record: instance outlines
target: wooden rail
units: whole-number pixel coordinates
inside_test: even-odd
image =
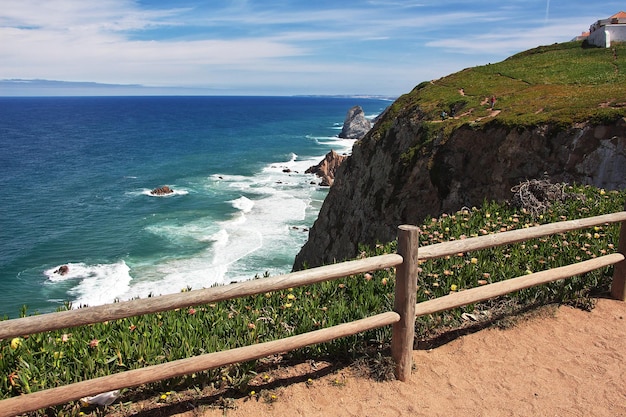
[[[545,236],[577,230],[607,223],[626,222],[626,211],[620,212],[574,220],[570,220],[531,227],[524,229],[519,229],[493,234],[446,242],[425,246],[420,249],[420,260],[425,260],[438,258],[463,252],[479,250],[509,244],[516,243]]]
[[[403,257],[397,254],[387,254],[374,257],[316,268],[268,278],[257,279],[228,285],[135,300],[33,316],[5,321],[0,321],[0,339],[90,324],[198,305],[211,303],[273,291],[313,284],[364,272],[396,266],[402,263]]]
[[[419,303],[416,307],[416,317],[439,312],[494,298],[509,293],[581,274],[624,261],[625,257],[622,253],[614,253],[574,264],[534,273],[494,283],[480,287],[476,287]]]
[[[227,365],[256,359],[304,347],[310,345],[324,342],[392,324],[400,320],[400,315],[392,311],[364,319],[278,340],[193,357],[110,375],[55,388],[40,391],[30,394],[0,401],[0,416],[9,417],[78,399],[82,397],[127,387],[132,387]]]
[[[0,417],[9,417],[78,399],[83,397],[117,389],[136,386],[280,353],[393,324],[391,348],[393,358],[396,363],[396,377],[404,382],[411,374],[415,317],[442,311],[481,301],[522,289],[577,275],[610,265],[615,265],[611,295],[626,302],[626,211],[583,219],[566,221],[495,234],[425,246],[419,249],[419,261],[507,244],[608,223],[621,222],[620,237],[617,253],[577,263],[450,294],[439,298],[416,304],[419,230],[416,226],[400,226],[398,232],[398,254],[391,254],[326,266],[279,276],[182,293],[28,317],[0,322],[0,339],[129,317],[225,300],[306,285],[385,268],[397,266],[394,311],[355,321],[282,339],[165,363],[45,390],[0,401]]]

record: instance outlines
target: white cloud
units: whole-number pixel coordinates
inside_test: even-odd
[[[538,46],[568,41],[581,32],[585,27],[582,21],[570,21],[553,22],[553,24],[532,29],[524,27],[512,27],[505,31],[480,33],[460,38],[456,37],[450,37],[427,42],[426,46],[436,48],[455,53],[466,54],[487,53],[498,56],[505,56]]]

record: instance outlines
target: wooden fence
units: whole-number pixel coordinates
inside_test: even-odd
[[[384,255],[311,269],[278,276],[181,293],[27,317],[12,320],[0,321],[0,339],[84,325],[214,302],[306,285],[385,268],[397,267],[394,310],[359,320],[278,340],[193,357],[110,375],[7,399],[0,401],[0,417],[9,417],[117,389],[132,387],[272,355],[390,325],[393,325],[391,349],[396,366],[396,377],[405,382],[411,374],[415,321],[416,317],[463,306],[534,286],[570,277],[615,264],[611,293],[614,298],[626,301],[626,211],[581,219],[566,221],[426,246],[418,249],[419,229],[414,226],[400,225],[398,232],[398,253]],[[619,244],[616,253],[581,262],[458,292],[416,304],[418,260],[426,260],[518,242],[540,237],[621,221]]]

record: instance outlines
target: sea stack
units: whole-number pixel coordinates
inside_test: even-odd
[[[340,138],[351,139],[362,139],[368,132],[371,128],[371,123],[365,116],[363,110],[360,106],[353,106],[348,112],[344,121],[341,133],[339,135]]]

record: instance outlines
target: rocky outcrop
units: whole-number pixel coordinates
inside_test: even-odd
[[[165,195],[170,194],[174,192],[169,186],[161,186],[163,187],[159,187],[152,190],[149,192],[153,195]]]
[[[445,212],[453,212],[461,208],[481,205],[483,200],[504,200],[510,197],[512,187],[525,180],[547,176],[553,181],[588,184],[609,189],[626,188],[626,119],[600,125],[581,123],[568,127],[548,125],[510,127],[498,123],[497,119],[480,127],[465,125],[458,128],[447,137],[439,136],[425,143],[422,138],[427,134],[418,114],[411,112],[388,120],[383,116],[379,122],[387,125],[386,129],[375,132],[377,126],[362,140],[356,143],[350,157],[342,164],[314,225],[309,232],[309,239],[295,259],[294,269],[316,266],[355,257],[360,243],[369,245],[394,240],[399,224],[419,224],[427,216],[437,216]]]
[[[62,275],[67,275],[65,274],[69,273],[69,266],[67,265],[61,265],[61,266],[53,272],[56,274]]]
[[[312,173],[321,178],[320,186],[332,186],[334,182],[335,174],[337,170],[347,157],[347,156],[338,154],[333,150],[331,150],[320,163],[307,169],[304,173]]]
[[[362,139],[368,132],[371,128],[371,123],[365,116],[363,109],[359,106],[355,106],[348,110],[341,132],[339,135],[340,138],[353,139]]]

